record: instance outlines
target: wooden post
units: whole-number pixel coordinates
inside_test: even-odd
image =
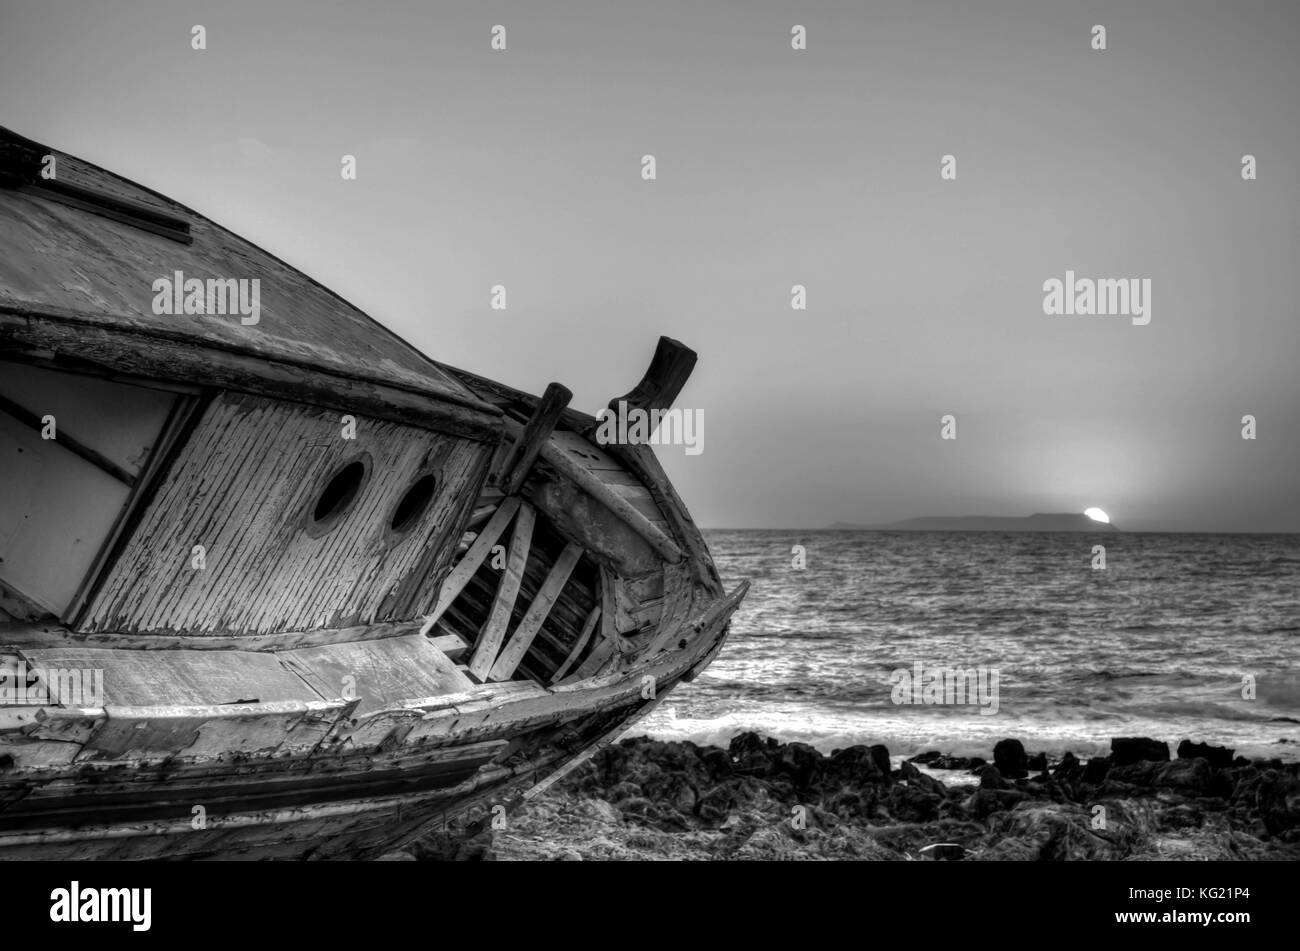
[[[547,387],[528,422],[505,458],[498,481],[506,495],[512,495],[517,493],[572,397],[572,392],[559,383],[551,382]]]

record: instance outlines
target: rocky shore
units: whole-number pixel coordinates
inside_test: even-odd
[[[1059,762],[1028,753],[1017,739],[1001,740],[988,762],[928,752],[894,766],[885,746],[857,746],[824,755],[813,747],[743,733],[725,749],[635,737],[604,750],[537,801],[465,835],[438,834],[392,859],[586,860],[669,859],[706,860],[1021,860],[1300,859],[1300,764],[1235,757],[1230,749],[1183,741],[1172,756],[1166,743],[1143,738],[1115,738],[1110,755],[1082,761],[1067,753]]]

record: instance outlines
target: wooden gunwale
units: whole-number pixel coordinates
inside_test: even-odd
[[[199,341],[179,331],[165,332],[125,315],[106,316],[0,298],[0,350],[47,357],[51,351],[133,375],[234,390],[400,422],[494,444],[501,440],[503,415],[499,408],[476,398],[434,388],[416,390],[340,373],[303,362],[268,358],[253,349],[214,341]]]

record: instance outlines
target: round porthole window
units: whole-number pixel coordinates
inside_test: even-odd
[[[405,492],[393,510],[390,520],[389,529],[395,534],[403,534],[411,530],[418,522],[428,507],[434,496],[437,486],[436,477],[432,474],[423,474]]]
[[[308,530],[312,535],[319,535],[329,530],[343,518],[355,502],[365,481],[369,469],[368,458],[363,456],[344,465],[333,474],[318,495],[309,515]]]

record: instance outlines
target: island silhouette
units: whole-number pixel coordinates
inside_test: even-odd
[[[1036,513],[1028,516],[945,516],[913,518],[887,524],[867,525],[839,522],[827,526],[827,530],[894,531],[988,531],[1011,532],[1117,532],[1115,524],[1098,521],[1082,513]]]

